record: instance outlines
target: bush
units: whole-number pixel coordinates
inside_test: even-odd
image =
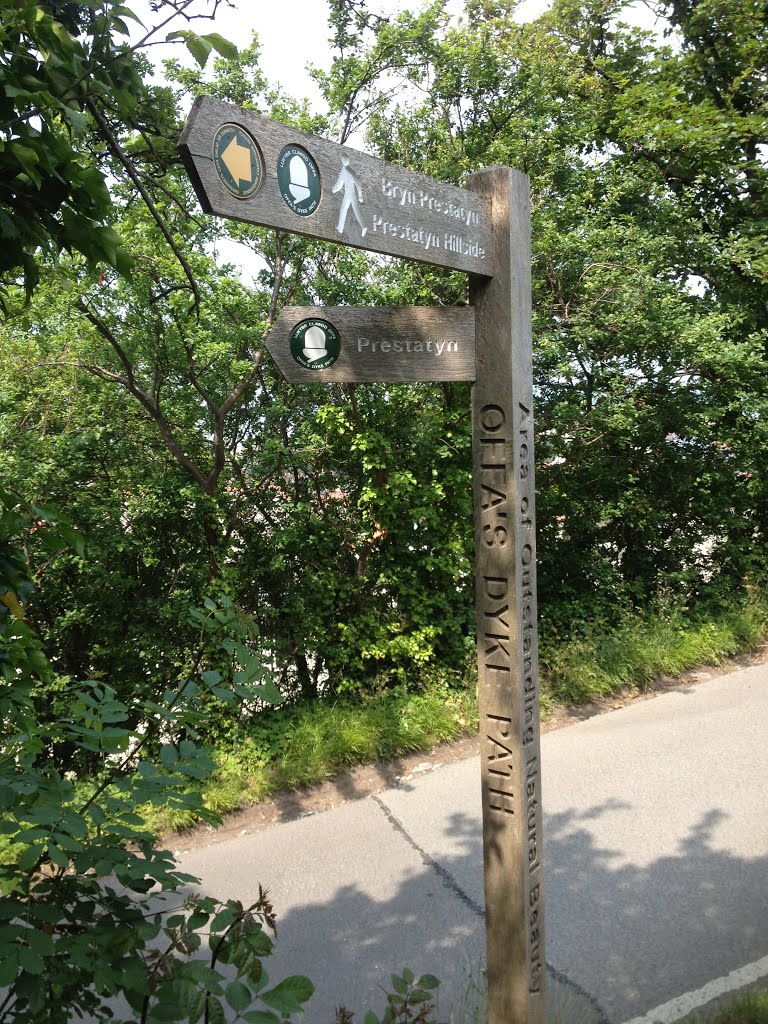
[[[193,617],[200,627],[200,666],[209,655],[229,654],[238,667],[227,687],[218,671],[205,671],[171,682],[157,698],[129,708],[105,682],[59,682],[59,695],[69,712],[61,722],[44,722],[39,713],[54,673],[39,641],[23,616],[33,590],[20,543],[25,531],[46,529],[52,546],[81,542],[65,527],[52,528],[45,510],[23,508],[12,495],[0,492],[0,717],[4,738],[0,763],[0,828],[4,841],[0,878],[0,1020],[24,1024],[63,1024],[87,1014],[97,1021],[113,1019],[112,1001],[124,1000],[136,1022],[223,1020],[226,1005],[248,1020],[276,1024],[300,1010],[314,989],[306,977],[291,977],[270,988],[262,963],[273,949],[274,912],[263,891],[252,907],[180,892],[181,887],[197,880],[178,871],[171,854],[158,848],[158,837],[135,810],[142,805],[162,805],[215,822],[217,818],[188,784],[209,777],[216,765],[194,739],[207,695],[225,701],[280,699],[273,685],[256,680],[259,674],[230,601],[210,602]],[[88,754],[99,770],[85,787],[56,766],[61,747]],[[152,748],[158,750],[158,765],[145,756]],[[205,960],[197,955],[208,945]]]

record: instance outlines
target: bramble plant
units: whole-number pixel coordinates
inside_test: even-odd
[[[70,710],[61,721],[42,721],[39,712],[54,671],[24,613],[34,589],[21,544],[30,531],[43,532],[51,554],[73,543],[82,555],[82,539],[46,509],[23,506],[14,495],[0,491],[0,719],[5,737],[0,756],[0,830],[3,840],[0,876],[0,1022],[62,1024],[87,1013],[93,1020],[219,1022],[226,1016],[254,1024],[279,1024],[301,1009],[314,990],[309,979],[293,975],[272,986],[262,963],[273,949],[274,911],[264,891],[250,908],[232,900],[223,902],[184,889],[198,880],[180,872],[135,808],[169,803],[215,823],[218,819],[187,786],[211,773],[216,766],[197,742],[196,728],[208,697],[232,704],[242,701],[280,702],[280,694],[249,649],[250,636],[233,603],[225,597],[192,614],[200,630],[199,654],[191,672],[170,684],[158,699],[132,707],[116,698],[113,688],[100,680],[76,684],[58,679],[61,704]],[[64,765],[76,763],[71,751],[95,758],[99,767],[84,787]],[[224,654],[235,664],[230,680],[204,666]],[[147,755],[156,751],[159,765]]]
[[[369,1011],[364,1018],[364,1024],[427,1024],[434,1019],[431,1015],[435,1008],[436,991],[440,985],[438,979],[431,975],[423,975],[417,979],[409,968],[405,968],[400,975],[392,974],[391,981],[393,991],[387,993],[387,1001],[382,1017],[378,1017],[373,1011]]]

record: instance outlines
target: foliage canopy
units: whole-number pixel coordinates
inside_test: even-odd
[[[760,4],[657,3],[666,38],[624,24],[620,2],[559,0],[535,22],[519,23],[512,0],[469,0],[458,22],[438,0],[418,14],[377,16],[366,4],[335,0],[329,5],[333,64],[315,72],[329,109],[321,115],[269,86],[259,68],[258,40],[235,56],[217,34],[174,33],[196,57],[195,67],[169,62],[164,87],[149,84],[146,60],[126,35],[132,12],[118,5],[38,5],[13,3],[3,24],[9,129],[4,142],[0,201],[8,226],[0,422],[8,482],[29,499],[63,507],[88,537],[89,559],[72,554],[51,564],[33,536],[29,556],[45,584],[30,610],[62,678],[101,677],[151,696],[169,673],[189,664],[195,644],[184,609],[223,592],[258,625],[263,654],[290,700],[416,681],[427,670],[462,670],[472,643],[468,387],[456,385],[292,387],[277,378],[260,342],[284,303],[459,304],[468,301],[464,277],[200,216],[175,152],[183,103],[203,91],[338,139],[364,144],[383,158],[459,183],[473,170],[501,161],[530,174],[534,214],[534,328],[538,438],[539,574],[543,641],[671,592],[684,604],[712,600],[758,575],[765,555],[766,269],[766,23]],[[252,250],[255,280],[246,286],[217,255],[228,238]],[[35,63],[47,85],[35,92],[25,69]],[[228,711],[210,729],[233,728]],[[212,76],[202,66],[218,50]]]

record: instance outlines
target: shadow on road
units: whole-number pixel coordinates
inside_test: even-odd
[[[768,856],[746,861],[714,846],[712,830],[727,817],[723,810],[711,809],[676,848],[649,864],[634,864],[606,846],[597,846],[589,826],[619,805],[614,802],[579,812],[545,816],[547,960],[568,979],[575,1007],[563,1023],[621,1022],[756,959],[768,950]],[[318,988],[306,1016],[314,1024],[332,1023],[334,1005],[345,1004],[360,1022],[368,1008],[381,1009],[380,984],[388,983],[390,973],[405,967],[438,975],[443,981],[441,1005],[444,1014],[480,981],[484,935],[479,909],[482,880],[482,851],[478,820],[459,813],[446,822],[446,834],[458,843],[458,853],[440,860],[442,879],[424,850],[417,868],[401,882],[395,896],[379,902],[353,884],[339,884],[330,898],[279,913],[276,967],[280,973],[308,973]],[[338,853],[345,877],[354,854],[354,837],[339,837]],[[454,1018],[459,1024],[475,1020],[470,1007]],[[569,996],[568,985],[559,984],[555,1006]],[[263,883],[269,885],[270,864],[263,864]],[[469,898],[462,901],[455,886]],[[631,800],[620,808],[631,810]]]
[[[633,864],[606,846],[596,846],[588,823],[608,811],[609,807],[597,807],[582,812],[545,817],[548,958],[568,975],[591,985],[611,1020],[620,1022],[694,989],[764,955],[768,949],[768,856],[746,860],[717,847],[713,837],[716,826],[727,821],[727,813],[720,809],[709,810],[674,848],[648,864]]]

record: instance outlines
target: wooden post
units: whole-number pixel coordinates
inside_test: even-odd
[[[476,378],[472,398],[479,689],[489,1024],[544,1024],[546,963],[544,954],[541,783],[536,612],[534,471],[533,450],[529,183],[527,176],[503,166],[473,174],[467,186],[491,201],[493,279],[470,277],[476,321]]]

